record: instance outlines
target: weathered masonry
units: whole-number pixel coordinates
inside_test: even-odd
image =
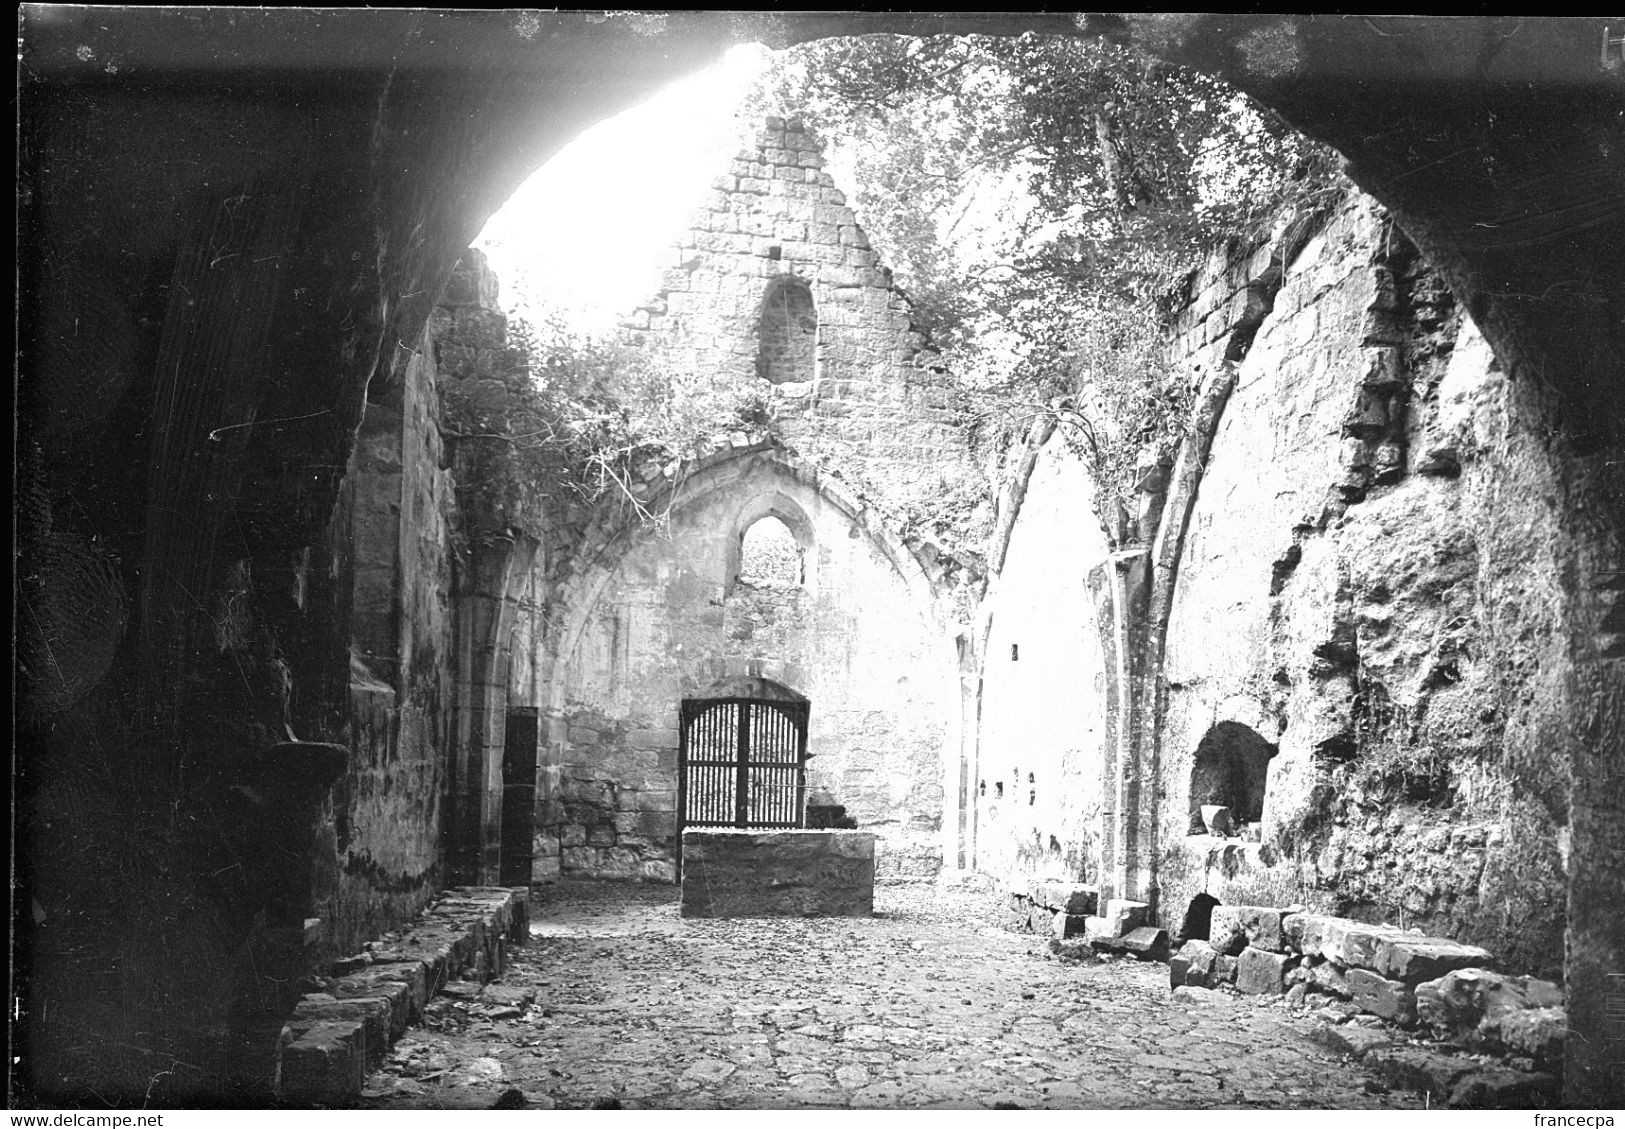
[[[678,703],[737,697],[793,697],[811,704],[802,808],[840,808],[877,837],[876,866],[881,877],[934,878],[941,865],[945,750],[961,741],[957,654],[947,618],[966,571],[922,541],[904,542],[887,521],[929,496],[980,488],[945,375],[910,322],[907,300],[893,285],[823,165],[820,146],[793,120],[771,119],[754,146],[734,161],[673,256],[660,292],[625,321],[624,337],[719,385],[760,384],[782,440],[773,444],[740,432],[696,464],[661,467],[649,495],[669,527],[640,527],[614,500],[561,534],[549,568],[550,618],[539,654],[546,717],[536,875],[674,878],[678,827]]]
[[[1567,810],[1550,791],[1562,773],[1545,738],[1577,706],[1549,688],[1569,660],[1554,618],[1564,535],[1536,434],[1478,330],[1384,212],[1356,197],[1323,223],[1198,274],[1172,347],[1200,393],[1185,444],[1143,481],[1153,522],[1115,549],[1100,531],[1068,518],[1088,473],[1056,437],[1035,433],[1016,520],[986,604],[973,851],[977,868],[1038,879],[1089,881],[1107,898],[1148,902],[1176,933],[1194,902],[1293,905],[1404,924],[1485,946],[1519,969],[1553,975],[1562,967]]]
[[[705,657],[665,673],[667,701],[777,682],[809,699],[812,731],[847,689],[774,666],[742,640],[744,624],[831,623],[833,582],[876,583],[900,625],[887,674],[934,648],[933,670],[851,721],[885,731],[897,701],[943,719],[929,741],[938,776],[919,787],[830,759],[829,800],[877,826],[900,872],[977,866],[1002,875],[1064,871],[1176,922],[1198,895],[1277,908],[1290,895],[1372,920],[1398,914],[1564,976],[1566,1102],[1622,1105],[1616,977],[1625,969],[1625,619],[1625,498],[1619,358],[1625,354],[1625,175],[1619,166],[1621,73],[1602,21],[1012,15],[617,13],[131,10],[24,8],[20,101],[18,721],[20,1082],[34,1101],[257,1101],[299,978],[410,915],[444,885],[518,881],[545,840],[502,835],[508,810],[557,826],[576,701],[580,742],[661,783],[668,740],[599,678],[640,652],[672,606],[632,598],[692,586],[707,610]],[[1136,542],[1107,543],[1068,501],[1088,489],[1077,465],[1035,436],[1025,498],[978,621],[923,547],[900,542],[877,515],[934,486],[901,443],[842,456],[836,420],[950,409],[899,325],[898,357],[854,360],[826,343],[843,309],[895,320],[880,279],[838,283],[810,226],[800,238],[711,229],[713,265],[760,258],[744,320],[770,332],[724,344],[730,368],[804,413],[788,449],[730,442],[678,483],[652,478],[705,569],[684,576],[628,531],[584,528],[546,545],[520,509],[457,497],[459,452],[434,442],[432,382],[483,379],[503,348],[477,264],[454,270],[481,225],[520,180],[577,131],[749,38],[777,44],[866,31],[1109,34],[1229,80],[1341,152],[1371,198],[1261,259],[1227,263],[1198,280],[1179,340],[1202,362],[1201,414]],[[730,540],[770,515],[804,548],[802,586],[739,602]],[[1230,807],[1243,835],[1192,834],[1201,807]],[[1046,683],[1068,695],[1034,733],[1022,719]],[[1087,712],[1064,664],[1117,705]],[[1061,537],[1072,567],[1046,580],[1037,566]],[[1054,593],[1050,616],[1013,579],[1024,573]]]

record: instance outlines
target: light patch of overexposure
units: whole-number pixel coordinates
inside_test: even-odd
[[[705,194],[760,123],[740,116],[741,107],[772,54],[757,44],[732,48],[719,64],[664,89],[648,101],[589,128],[528,179],[486,225],[474,245],[485,252],[502,285],[502,305],[509,313],[534,319],[540,310],[556,309],[576,331],[599,336],[657,290],[660,271],[674,264],[672,249],[703,202]]]

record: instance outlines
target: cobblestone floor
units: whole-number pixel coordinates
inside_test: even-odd
[[[1247,1107],[1416,1108],[1420,1098],[1381,1091],[1361,1072],[1308,1041],[1309,1022],[1272,1003],[1218,995],[1198,1006],[1171,1001],[1164,966],[1117,959],[1081,964],[1055,959],[1044,939],[999,928],[993,895],[927,886],[880,887],[873,919],[683,920],[674,886],[565,885],[533,891],[531,937],[499,984],[437,999],[424,1026],[408,1032],[367,1086],[366,1108],[470,1108],[503,1104],[533,1108],[936,1108]]]

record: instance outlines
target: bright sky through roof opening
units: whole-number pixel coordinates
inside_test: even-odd
[[[759,122],[740,122],[736,112],[771,55],[758,44],[731,49],[719,64],[668,87],[647,102],[588,129],[527,180],[487,224],[475,245],[485,251],[502,285],[501,303],[509,313],[529,317],[539,304],[557,305],[580,331],[601,335],[658,288],[658,273],[710,187]]]

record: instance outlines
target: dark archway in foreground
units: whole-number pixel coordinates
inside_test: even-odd
[[[1620,376],[1625,349],[1625,176],[1619,113],[1625,64],[1613,65],[1601,20],[1244,16],[1086,17],[1040,14],[938,17],[905,13],[691,14],[87,9],[23,9],[19,221],[19,401],[24,606],[44,606],[36,580],[52,545],[92,543],[121,586],[128,621],[104,673],[66,709],[48,709],[49,686],[23,684],[18,724],[19,906],[34,901],[51,929],[24,928],[14,957],[21,968],[60,935],[59,956],[97,934],[94,892],[46,873],[80,849],[161,874],[170,910],[145,947],[174,955],[174,977],[199,990],[323,952],[321,938],[263,924],[271,896],[231,863],[287,848],[252,820],[221,820],[223,798],[254,794],[261,755],[288,742],[346,744],[352,623],[330,525],[368,395],[398,381],[434,301],[470,239],[525,175],[582,128],[710,61],[735,40],[789,43],[860,32],[1113,34],[1230,80],[1348,158],[1354,180],[1388,206],[1480,324],[1528,409],[1547,421],[1575,542],[1564,563],[1573,671],[1550,689],[1549,730],[1572,787],[1530,778],[1530,795],[1555,793],[1570,815],[1568,1096],[1573,1105],[1625,1105],[1625,1075],[1609,1057],[1611,984],[1625,964],[1619,821],[1625,814],[1625,630],[1625,448]],[[177,1016],[147,1025],[142,1005],[129,1007],[129,1030],[157,1032],[153,1046],[99,1061],[114,1092],[149,1090],[152,1061],[202,1064],[166,1075],[151,1100],[230,1102],[230,1070],[206,1054],[218,1033]],[[47,315],[67,293],[82,312],[75,334],[105,343],[103,397],[66,396],[81,360]],[[24,971],[24,1053],[49,1008],[100,990],[64,980],[62,998]],[[33,1073],[41,1096],[94,1103],[87,1075]],[[141,827],[144,854],[122,854],[108,827]],[[247,1098],[264,1079],[240,1075]]]

